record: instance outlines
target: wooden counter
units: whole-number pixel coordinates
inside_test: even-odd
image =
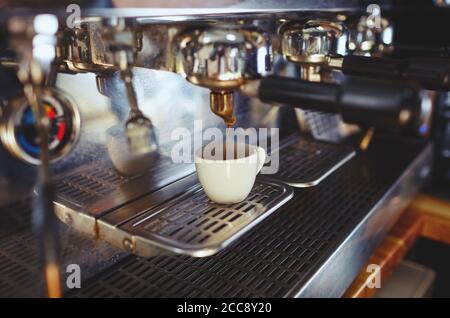
[[[378,272],[366,272],[367,265],[372,264],[378,264],[381,278],[382,281],[388,278],[396,267],[403,259],[418,238],[422,237],[441,242],[446,244],[450,244],[450,203],[424,194],[419,194],[405,212],[376,250],[352,284],[344,295],[344,297],[351,298],[363,298],[372,297],[376,292],[377,288],[369,288],[367,283],[372,281],[372,277]]]

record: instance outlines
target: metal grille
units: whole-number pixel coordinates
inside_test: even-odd
[[[35,250],[36,243],[33,239],[31,232],[24,232],[17,235],[12,235],[0,241],[0,294],[3,297],[13,297],[17,296],[26,297],[30,297],[42,295],[42,275],[38,272],[39,264],[38,256]]]
[[[62,198],[82,208],[92,202],[97,202],[104,197],[128,183],[141,177],[143,175],[126,176],[122,175],[107,161],[100,161],[90,165],[81,167],[64,174],[57,176],[55,183],[57,198]],[[171,181],[170,177],[174,177],[184,170],[186,170],[186,165],[175,164],[168,158],[163,157],[148,171],[143,172],[146,175],[151,175],[156,185],[159,180],[166,180]],[[148,189],[141,188],[142,191],[148,191]]]
[[[80,290],[70,294],[70,296],[85,297],[109,296],[144,297],[278,297],[295,295],[297,289],[331,254],[370,210],[397,178],[412,158],[411,154],[397,153],[387,161],[381,161],[375,155],[372,161],[361,156],[350,162],[318,186],[297,190],[293,199],[245,236],[234,246],[212,257],[196,259],[184,256],[162,256],[144,259],[131,256],[89,282]]]
[[[334,114],[330,114],[318,112],[312,112],[306,110],[305,113],[306,120],[312,131],[315,137],[319,137],[325,134],[329,134],[330,132],[334,132],[334,130],[338,130],[338,116]]]
[[[292,190],[281,184],[258,180],[246,200],[242,202],[230,205],[218,204],[210,201],[200,186],[196,185],[186,193],[169,201],[165,204],[147,212],[143,216],[133,220],[121,227],[121,229],[144,236],[152,240],[159,241],[172,249],[186,250],[190,253],[207,252],[201,250],[208,249],[209,253],[215,252],[237,236],[243,229],[251,227],[257,220],[269,214],[292,197]]]
[[[14,233],[0,239],[0,297],[36,297],[44,295],[42,273],[40,272],[38,246],[35,237],[29,227],[25,229]],[[64,226],[60,232],[61,244],[63,247],[61,255],[63,268],[67,265],[72,263],[80,265],[82,269],[82,279],[86,279],[100,272],[110,266],[127,255],[112,247],[106,243],[90,239],[78,233],[73,232],[68,228]]]
[[[27,198],[21,200],[5,206],[0,208],[0,238],[9,234],[17,231],[30,225],[31,217],[31,200]]]
[[[235,245],[212,257],[196,258],[184,256],[161,256],[144,259],[125,255],[103,242],[91,240],[64,227],[61,233],[61,243],[63,247],[64,264],[72,263],[81,264],[83,281],[81,290],[71,290],[67,296],[86,297],[115,296],[126,297],[158,297],[162,296],[187,297],[271,297],[293,296],[305,282],[329,257],[385,193],[416,154],[417,149],[395,148],[377,150],[375,154],[360,155],[316,187],[298,189],[293,199],[239,240]],[[0,297],[37,296],[41,291],[41,275],[38,271],[38,257],[35,240],[28,226],[20,226],[0,238]],[[28,220],[26,209],[18,211]],[[389,160],[385,160],[385,153],[391,153]]]
[[[293,186],[300,187],[304,187],[315,186],[342,165],[353,157],[355,153],[351,147],[345,145],[321,142],[303,138],[297,138],[292,142],[288,143],[288,145],[281,147],[279,157],[279,171],[272,178],[285,182]]]
[[[334,114],[315,111],[302,110],[302,111],[296,113],[304,116],[304,119],[311,133],[315,139],[320,140],[331,141],[336,142],[340,141],[345,137],[341,130],[343,124],[342,120],[339,115]]]
[[[93,165],[87,169],[83,167],[59,177],[56,183],[56,190],[59,196],[61,196],[81,206],[87,202],[91,202],[103,195],[110,192],[126,182],[128,179],[122,176],[111,167],[99,167],[99,165]]]

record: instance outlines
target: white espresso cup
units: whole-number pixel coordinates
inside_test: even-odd
[[[257,146],[240,143],[220,143],[210,144],[196,152],[195,163],[198,178],[207,196],[216,203],[227,204],[235,203],[243,201],[249,194],[254,184],[256,176],[263,167],[266,157],[266,153],[264,149]]]

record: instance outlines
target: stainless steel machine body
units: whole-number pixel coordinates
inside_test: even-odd
[[[368,151],[362,151],[352,139],[329,142],[319,141],[300,129],[294,110],[248,97],[241,90],[241,85],[259,79],[267,74],[298,75],[298,68],[283,56],[280,27],[288,21],[302,23],[317,18],[340,23],[363,16],[365,8],[359,1],[302,1],[297,2],[285,1],[231,1],[231,5],[217,8],[165,9],[82,9],[82,17],[73,28],[61,27],[57,37],[55,63],[57,76],[54,86],[74,100],[81,117],[78,141],[71,151],[52,163],[55,214],[59,217],[63,268],[68,264],[79,264],[82,269],[82,288],[78,290],[65,289],[65,295],[79,297],[123,296],[228,297],[290,297],[341,296],[376,246],[427,178],[431,168],[433,145],[424,141],[376,134]],[[224,131],[226,123],[217,115],[220,109],[212,106],[211,91],[232,94],[231,106],[239,128],[269,128],[269,137],[280,140],[280,149],[268,149],[279,154],[279,172],[258,178],[249,198],[241,204],[223,207],[207,200],[196,178],[193,163],[174,163],[171,156],[181,128],[192,141],[191,156],[197,147],[209,141],[201,134],[206,128],[215,127]],[[15,158],[4,146],[0,153],[2,189],[0,223],[0,294],[6,296],[42,296],[42,278],[29,279],[38,273],[38,251],[33,246],[31,211],[35,194],[34,187],[37,176],[34,168]],[[140,111],[151,120],[158,145],[159,158],[150,160],[147,155],[130,152],[125,135],[124,123],[127,119],[129,99],[113,53],[124,51],[133,75],[132,81]],[[122,18],[133,31],[116,41],[133,46],[132,51],[120,47],[113,52],[105,39],[114,18]],[[204,45],[213,42],[203,53],[215,48],[217,55],[200,56],[202,64],[197,64],[195,47],[184,46],[187,37],[200,34]],[[228,37],[229,41],[214,45],[215,35]],[[8,13],[27,17],[33,12],[12,10]],[[3,60],[2,67],[16,68],[15,62]],[[63,12],[49,10],[63,21],[66,16]],[[389,1],[379,3],[382,10],[389,10]],[[339,83],[343,76],[332,73],[333,81]],[[180,46],[185,60],[177,57]],[[8,21],[7,14],[0,14],[2,21]],[[185,69],[193,66],[194,77]],[[223,54],[236,57],[221,60]],[[217,80],[211,84],[208,75]],[[336,129],[325,125],[322,129]]]

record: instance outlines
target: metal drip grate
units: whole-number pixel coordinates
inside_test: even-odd
[[[297,189],[294,198],[247,234],[242,237],[237,244],[212,257],[202,258],[193,258],[185,256],[159,256],[146,259],[130,256],[85,284],[82,289],[72,292],[68,296],[83,297],[279,297],[294,296],[300,288],[334,252],[337,248],[366,216],[398,178],[417,152],[403,149],[399,151],[394,148],[390,150],[392,154],[391,160],[385,161],[376,156],[367,157],[359,156],[332,175],[324,182],[315,187]]]
[[[30,228],[28,228],[7,236],[0,239],[0,297],[40,297],[44,295],[42,273],[40,270],[38,247],[38,243]],[[126,256],[124,253],[111,246],[106,243],[90,239],[65,227],[60,232],[61,244],[63,248],[61,252],[63,275],[65,266],[69,264],[78,264],[82,269],[82,280],[86,279],[96,274]]]
[[[304,113],[305,119],[314,138],[321,140],[334,141],[338,141],[342,139],[342,135],[340,132],[340,125],[342,124],[342,120],[339,115],[333,114],[314,111],[309,111],[305,110]]]
[[[285,185],[258,179],[247,199],[242,202],[231,205],[224,205],[215,203],[209,200],[200,185],[196,184],[187,190],[185,194],[178,196],[130,221],[121,226],[121,230],[134,234],[150,242],[173,252],[187,254],[195,256],[207,256],[218,252],[271,213],[291,198],[293,194],[292,190]]]
[[[8,205],[4,206],[0,208],[0,238],[9,234],[15,232],[28,226],[30,226],[31,222],[31,199],[25,198],[24,199],[14,202]]]
[[[13,203],[0,208],[0,297],[39,297],[44,295],[42,275],[40,269],[38,244],[32,230],[32,198],[24,198]],[[79,264],[83,269],[83,279],[89,278],[124,257],[124,253],[106,243],[90,239],[74,231],[64,225],[60,230],[61,256],[63,268],[68,264]]]
[[[97,165],[93,166],[79,168],[69,173],[58,177],[55,187],[58,195],[80,206],[93,201],[99,197],[117,188],[129,180],[127,177],[122,176],[111,167],[100,167]]]
[[[42,295],[42,276],[39,272],[39,258],[35,248],[37,244],[31,231],[17,233],[0,240],[0,295],[3,297],[30,297]]]
[[[174,164],[170,158],[163,156],[155,163],[150,170],[145,171],[141,174],[129,176],[125,176],[121,174],[113,167],[111,163],[99,161],[89,165],[80,167],[68,173],[58,175],[55,181],[55,186],[57,195],[56,202],[60,202],[65,205],[69,203],[80,212],[84,212],[91,213],[89,207],[98,203],[104,200],[108,203],[102,205],[105,210],[110,210],[135,198],[152,191],[178,179],[185,176],[193,171],[193,165]],[[122,198],[123,202],[114,202],[117,197]],[[128,194],[123,196],[124,191]]]
[[[350,147],[345,145],[322,142],[304,138],[295,137],[280,148],[279,153],[279,171],[274,175],[271,178],[285,182],[292,186],[299,187],[306,187],[315,186],[353,157],[355,156],[355,151]]]
[[[354,229],[382,199],[417,154],[417,150],[394,146],[390,148],[383,148],[358,156],[316,187],[297,189],[295,197],[269,217],[267,221],[261,222],[231,247],[211,257],[197,258],[182,255],[160,256],[145,259],[130,255],[124,258],[125,254],[103,242],[91,240],[65,227],[61,232],[64,264],[77,263],[82,267],[82,289],[67,292],[67,296],[86,297],[170,297],[272,297],[295,296],[299,290],[336,251]],[[29,228],[21,227],[0,238],[0,297],[41,296],[41,274],[38,269],[38,256],[35,239]],[[183,186],[184,191],[197,191],[199,187]],[[388,161],[384,160],[385,153],[393,154]],[[200,194],[195,202],[203,202]]]

